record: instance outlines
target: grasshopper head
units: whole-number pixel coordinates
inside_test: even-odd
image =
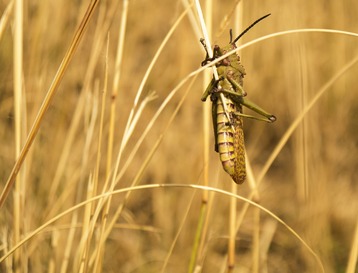
[[[235,44],[230,44],[226,46],[221,48],[217,45],[214,46],[214,59],[218,58],[224,55],[230,51],[236,48]],[[228,57],[222,60],[216,64],[217,68],[219,66],[229,66],[231,63],[230,56],[228,56]]]
[[[200,41],[204,47],[204,48],[206,52],[206,57],[202,63],[200,64],[203,66],[212,61],[222,56],[228,52],[236,48],[236,42],[250,29],[256,24],[262,20],[270,15],[271,14],[268,14],[260,18],[253,23],[247,28],[238,36],[233,40],[232,39],[232,31],[230,28],[230,40],[229,45],[226,46],[221,48],[217,45],[214,46],[214,52],[213,57],[209,57],[208,51],[203,37]],[[216,64],[216,66],[218,66],[222,65],[226,66],[230,65],[230,62],[229,57],[221,61]]]

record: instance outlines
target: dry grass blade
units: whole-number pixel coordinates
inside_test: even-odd
[[[348,264],[347,268],[346,273],[352,273],[356,272],[357,267],[358,253],[358,216],[357,219],[354,233],[352,242],[352,246],[350,252],[349,258],[348,260]]]
[[[315,252],[311,248],[292,228],[276,215],[269,210],[256,203],[241,196],[222,190],[215,188],[204,186],[197,185],[177,184],[153,184],[149,185],[134,186],[127,188],[123,188],[112,192],[108,192],[91,198],[74,206],[59,214],[45,223],[29,234],[22,240],[5,254],[4,256],[0,258],[0,263],[4,261],[8,257],[18,248],[38,234],[51,224],[72,212],[92,202],[111,196],[122,193],[131,192],[141,190],[160,188],[189,188],[196,189],[205,190],[221,194],[241,200],[261,210],[283,225],[287,229],[289,230],[291,234],[295,236],[308,251],[313,255],[320,267],[322,272],[325,272],[321,261]]]
[[[82,20],[80,25],[77,30],[71,44],[66,53],[55,76],[38,113],[24,145],[18,158],[10,174],[3,190],[0,197],[0,208],[2,207],[9,193],[22,164],[25,159],[28,152],[36,136],[41,124],[41,122],[53,98],[68,66],[78,46],[91,17],[92,16],[99,1],[100,0],[92,0]]]
[[[9,18],[12,12],[14,3],[14,0],[13,0],[9,2],[0,20],[0,40],[1,40],[3,33],[6,27],[9,20]]]
[[[209,67],[210,67],[231,55],[243,49],[265,40],[281,36],[300,33],[328,33],[344,35],[355,37],[358,37],[358,33],[345,31],[338,30],[320,29],[294,29],[296,30],[291,30],[273,33],[273,34],[263,36],[259,38],[255,39],[240,46],[239,46],[235,49],[228,52],[220,57],[217,58],[213,61],[207,64],[200,69],[196,71],[192,72],[194,73],[199,72],[203,69]]]
[[[107,153],[107,157],[106,176],[109,177],[112,166],[113,143],[114,141],[115,120],[116,114],[116,104],[118,93],[122,69],[124,44],[126,35],[126,31],[128,11],[129,2],[127,0],[123,0],[122,17],[119,30],[119,34],[117,50],[116,56],[115,67],[115,74],[113,80],[113,84],[111,96],[110,116],[109,127],[108,142]]]

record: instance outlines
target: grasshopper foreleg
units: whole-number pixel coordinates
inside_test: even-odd
[[[228,80],[235,88],[238,92],[234,92],[234,95],[243,97],[247,95],[246,91],[243,88],[234,78],[231,74],[227,73],[227,76],[226,76]],[[230,93],[232,93],[231,91]]]
[[[218,87],[218,83],[225,78],[221,77],[217,80],[216,80],[213,78],[203,94],[201,98],[202,101],[206,101],[207,97],[210,95],[216,94],[222,91],[222,88]],[[212,99],[211,99],[212,101],[214,100]]]
[[[214,46],[213,55],[214,56],[210,58],[209,55],[205,41],[202,37],[200,40],[200,41],[204,48],[206,52],[206,56],[204,60],[202,61],[201,66],[205,66],[208,63],[213,61],[217,58],[218,54],[218,53],[220,49],[218,46]]]
[[[220,87],[220,85],[218,88],[218,83],[222,80],[224,80],[224,77],[221,77],[217,80],[213,79],[203,94],[201,100],[204,101],[205,101],[208,96],[213,94],[222,93],[226,94],[231,95],[242,98],[244,95],[245,97],[247,93],[243,90],[241,86],[239,85],[241,89],[243,92],[243,94],[238,93],[234,91]]]
[[[214,58],[215,57],[210,58],[209,55],[205,41],[202,37],[200,40],[200,41],[204,48],[206,53],[206,57],[205,58],[203,62],[202,60],[201,66],[205,66],[208,62],[211,62]]]

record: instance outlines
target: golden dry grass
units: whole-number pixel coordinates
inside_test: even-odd
[[[356,78],[358,67],[356,63],[342,71],[349,62],[356,61],[358,37],[340,33],[304,32],[275,36],[248,46],[240,52],[247,74],[244,80],[248,98],[277,116],[278,120],[272,124],[249,120],[244,121],[247,153],[252,170],[247,182],[233,190],[230,178],[222,169],[218,156],[214,151],[211,123],[203,117],[204,110],[200,98],[204,88],[202,72],[193,77],[205,55],[199,40],[202,36],[200,26],[189,16],[197,14],[193,5],[184,15],[185,5],[179,1],[137,1],[100,1],[76,52],[73,56],[48,110],[40,121],[40,127],[17,178],[1,208],[0,220],[1,272],[188,272],[191,265],[202,272],[320,272],[320,260],[326,272],[357,272],[358,224],[358,178],[356,170],[358,159],[358,103]],[[87,8],[89,1],[23,1],[6,1],[0,2],[0,137],[0,168],[2,191],[48,90]],[[264,14],[273,13],[270,17],[259,23],[242,38],[241,44],[269,34],[287,30],[313,28],[340,30],[357,33],[357,1],[245,1],[242,6],[243,22],[242,29]],[[235,1],[213,1],[212,22],[212,44],[227,45],[229,28],[233,27],[237,35],[239,22],[234,17]],[[275,217],[237,198],[236,211],[229,191],[253,200],[284,221],[292,230],[288,229]],[[147,77],[143,79],[161,43],[182,14],[183,18],[176,26]],[[211,187],[205,196],[203,189],[188,186],[206,184]],[[227,270],[227,254],[236,267]],[[120,191],[112,195],[100,194],[112,190]],[[236,245],[227,239],[235,235]],[[23,30],[16,22],[20,22],[23,17]],[[126,30],[120,40],[121,27]],[[228,191],[219,194],[214,189]],[[204,136],[210,136],[208,145]]]

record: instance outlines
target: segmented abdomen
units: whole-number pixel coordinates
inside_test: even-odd
[[[216,100],[217,106],[217,151],[219,152],[221,161],[224,169],[232,178],[235,182],[239,184],[243,183],[246,177],[245,152],[244,143],[243,124],[242,117],[237,115],[236,113],[241,111],[241,109],[237,109],[238,105],[233,103],[230,99],[226,97],[225,104],[227,109],[227,113],[230,117],[230,122],[228,119],[220,99]]]

